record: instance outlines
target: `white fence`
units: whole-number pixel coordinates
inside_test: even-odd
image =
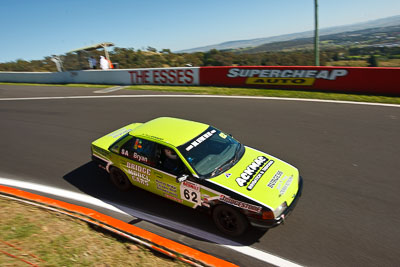
[[[165,68],[143,69],[114,69],[105,71],[101,70],[89,70],[58,72],[0,72],[0,82],[23,83],[63,84],[72,83],[97,84],[116,84],[121,85],[144,84],[167,85],[199,85],[199,68],[191,68]]]

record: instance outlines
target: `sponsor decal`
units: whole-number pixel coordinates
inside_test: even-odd
[[[225,177],[228,178],[233,174],[230,173],[225,173]]]
[[[126,165],[128,169],[137,171],[141,173],[146,175],[150,175],[151,174],[151,170],[147,168],[134,164],[133,164],[129,162],[128,161]]]
[[[200,190],[200,186],[198,184],[190,182],[191,181],[185,181],[181,184],[185,187],[187,187],[193,189],[193,190],[198,191]]]
[[[139,161],[142,162],[146,162],[147,164],[148,160],[147,157],[142,156],[138,154],[135,152],[134,151],[133,157],[134,159]]]
[[[272,160],[270,160],[260,171],[255,177],[252,181],[247,188],[247,190],[251,191],[257,183],[259,180],[272,165],[275,162]]]
[[[171,195],[175,197],[176,198],[178,198],[177,191],[177,187],[175,186],[156,179],[156,184],[157,190],[159,190],[167,194],[164,195]]]
[[[165,140],[163,138],[151,135],[147,134],[144,134],[144,135],[153,139],[161,140]]]
[[[128,171],[126,171],[130,174],[133,180],[134,181],[138,183],[142,184],[146,186],[149,186],[149,182],[150,180],[149,176],[151,175],[151,170],[147,168],[134,164],[127,162],[126,167],[127,165]]]
[[[118,130],[108,135],[109,136],[110,136],[114,138],[118,138],[131,131],[131,129],[121,129],[119,130]]]
[[[132,171],[134,172],[129,172],[128,170],[128,173],[132,174],[132,180],[143,185],[148,186],[149,186],[149,183],[150,179],[146,176],[145,175]]]
[[[180,191],[181,195],[181,199],[194,203],[196,203],[195,207],[201,204],[201,200],[200,187],[198,184],[187,181],[183,181],[185,182],[181,183]]]
[[[219,200],[228,204],[244,209],[254,212],[258,213],[261,211],[262,207],[250,204],[240,201],[236,200],[224,195],[220,195]]]
[[[278,170],[268,183],[267,186],[271,188],[272,189],[273,189],[277,182],[279,180],[283,173],[282,171]]]
[[[216,132],[215,128],[214,130],[209,131],[204,134],[196,139],[195,141],[191,142],[191,144],[187,147],[185,149],[186,151],[190,151],[192,149],[196,147],[209,138]]]
[[[264,163],[268,161],[268,159],[267,158],[263,156],[260,156],[253,160],[253,162],[249,165],[248,165],[246,169],[241,173],[240,177],[236,178],[236,180],[237,184],[241,187],[246,186],[248,182],[252,179],[257,172],[262,166]]]
[[[175,201],[180,203],[184,202],[182,200],[170,195],[166,194],[163,195],[167,198]]]
[[[280,197],[285,194],[285,193],[292,182],[293,180],[293,175],[289,176],[291,177],[284,177],[277,187],[278,190],[280,190],[279,198]],[[281,187],[284,182],[284,184],[282,188]]]
[[[121,150],[121,154],[124,156],[129,157],[129,153],[128,150],[122,149]]]
[[[142,140],[140,139],[136,139],[134,146],[134,148],[136,151],[139,147],[140,150],[142,147]]]
[[[339,77],[347,76],[348,71],[344,69],[324,70],[312,70],[290,69],[247,69],[233,68],[228,71],[227,77],[232,78],[246,78],[246,84],[261,85],[302,85],[309,86],[313,85],[316,79],[335,80]]]

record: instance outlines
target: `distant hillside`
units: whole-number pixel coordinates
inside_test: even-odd
[[[229,50],[243,48],[248,48],[255,47],[266,44],[278,42],[284,42],[292,40],[300,39],[309,38],[314,36],[314,30],[304,32],[275,36],[271,37],[261,38],[246,40],[230,41],[219,44],[212,45],[177,51],[175,52],[181,53],[204,52],[208,51],[212,49],[223,50]],[[385,27],[396,26],[400,25],[400,15],[354,24],[319,29],[320,37],[327,35],[335,34],[352,31],[356,31],[374,28],[380,28]]]
[[[396,26],[373,28],[362,30],[345,32],[334,34],[325,35],[320,38],[320,47],[324,49],[325,48],[359,47],[400,47],[400,25]],[[286,51],[308,49],[313,49],[314,41],[313,37],[308,38],[301,38],[289,41],[268,43],[256,47],[248,48],[227,50],[232,52],[247,53],[272,52],[275,51]]]

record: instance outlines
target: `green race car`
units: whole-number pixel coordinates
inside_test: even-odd
[[[236,236],[243,234],[250,224],[257,227],[270,228],[281,224],[289,213],[294,207],[301,194],[302,188],[302,180],[296,168],[268,154],[243,145],[231,136],[211,126],[201,123],[175,118],[162,117],[143,123],[133,123],[115,131],[94,141],[91,146],[93,160],[110,174],[111,181],[121,190],[128,190],[133,185],[192,208],[209,210],[218,229],[225,234]]]

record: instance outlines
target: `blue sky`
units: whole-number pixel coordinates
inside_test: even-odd
[[[101,42],[112,42],[120,47],[144,49],[150,46],[159,50],[165,48],[175,51],[230,41],[266,37],[311,30],[314,26],[314,0],[144,0],[116,0],[112,1],[96,0],[0,0],[0,22],[2,39],[0,43],[0,62],[14,61],[18,59],[30,60],[39,59],[55,54],[63,54],[74,49]],[[400,0],[319,0],[320,28],[343,25],[371,20],[400,14]]]

